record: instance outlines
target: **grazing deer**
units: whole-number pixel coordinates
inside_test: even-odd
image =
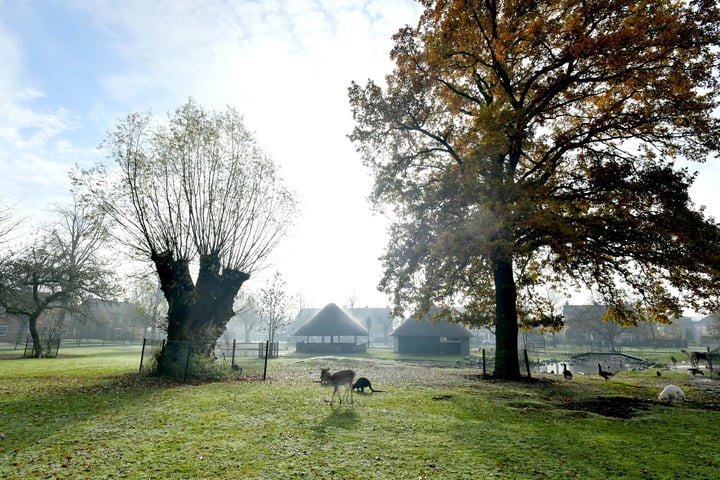
[[[354,406],[352,386],[355,376],[355,372],[352,370],[343,370],[331,374],[329,368],[321,368],[321,383],[333,385],[334,389],[330,404],[332,406],[336,393],[339,397],[341,406],[343,402],[343,394],[338,392],[341,385],[346,385],[350,393],[351,402],[351,406]]]

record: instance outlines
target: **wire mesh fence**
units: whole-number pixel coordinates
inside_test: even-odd
[[[234,341],[230,344],[217,347],[208,358],[193,356],[191,342],[186,342],[144,339],[141,355],[139,371],[147,373],[157,371],[162,372],[163,375],[186,383],[189,378],[198,377],[207,378],[231,375],[237,379],[265,377],[267,358],[277,358],[279,354],[279,343],[259,342],[247,343]]]
[[[60,347],[61,338],[57,337],[41,340],[41,351],[39,356],[51,358],[56,358]],[[38,356],[38,351],[35,346],[33,339],[31,337],[27,337],[24,348],[23,357],[33,357]]]

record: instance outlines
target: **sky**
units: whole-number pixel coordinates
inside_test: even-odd
[[[0,0],[0,197],[7,203],[27,212],[45,212],[52,203],[70,201],[68,173],[74,165],[88,166],[105,157],[98,147],[119,119],[131,113],[151,111],[159,118],[192,97],[206,108],[222,110],[230,104],[238,109],[264,149],[277,161],[286,185],[296,193],[302,211],[291,234],[279,245],[266,269],[251,278],[243,288],[260,289],[275,270],[282,274],[291,293],[299,293],[308,307],[322,307],[329,303],[379,307],[388,305],[388,298],[376,289],[382,273],[380,261],[387,239],[387,221],[373,213],[367,200],[373,181],[347,137],[353,127],[347,92],[351,82],[381,81],[394,68],[389,58],[394,33],[407,24],[416,25],[421,6],[408,0]],[[691,192],[696,203],[707,207],[707,212],[720,219],[720,206],[715,191],[720,183],[718,163],[702,165],[700,178]]]
[[[346,90],[352,81],[380,80],[393,69],[389,57],[392,35],[405,24],[416,24],[421,10],[412,0],[292,0],[276,1],[140,0],[106,1],[0,0],[0,194],[7,203],[28,211],[48,210],[50,203],[70,200],[68,173],[74,165],[88,166],[105,156],[98,146],[120,118],[130,113],[152,111],[159,119],[191,97],[207,108],[222,110],[232,104],[244,116],[246,125],[281,168],[281,176],[300,201],[301,214],[290,235],[280,244],[267,267],[248,281],[246,287],[257,290],[276,269],[283,275],[291,292],[300,294],[308,306],[321,307],[331,302],[344,306],[353,298],[357,306],[386,306],[387,298],[376,289],[381,273],[380,257],[386,241],[386,221],[372,212],[367,200],[373,181],[347,137],[354,127]]]

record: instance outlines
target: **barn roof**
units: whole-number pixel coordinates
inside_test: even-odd
[[[451,323],[445,320],[439,320],[435,322],[431,322],[425,318],[419,321],[412,318],[408,318],[392,331],[391,336],[412,336],[435,337],[472,337],[472,334],[465,328],[458,324]]]
[[[366,328],[362,326],[354,319],[333,303],[330,303],[305,322],[293,335],[296,336],[368,336],[368,332]]]

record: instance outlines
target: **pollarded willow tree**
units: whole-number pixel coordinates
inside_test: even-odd
[[[191,99],[172,114],[166,124],[154,122],[150,114],[131,114],[106,138],[105,145],[115,166],[99,166],[79,179],[120,229],[120,238],[153,264],[168,306],[167,341],[190,341],[196,353],[209,353],[233,314],[233,301],[241,286],[263,263],[291,225],[296,212],[294,196],[283,185],[274,162],[257,144],[253,134],[246,129],[241,115],[231,107],[223,112],[208,112]]]
[[[391,56],[396,65],[384,88],[371,81],[350,87],[349,94],[356,125],[350,137],[376,177],[371,199],[379,209],[391,208],[391,239],[384,255],[384,275],[379,287],[393,296],[397,311],[412,307],[419,316],[438,304],[440,314],[471,323],[494,323],[497,342],[495,376],[508,379],[520,377],[517,340],[519,323],[558,320],[549,314],[531,309],[535,287],[590,288],[609,308],[605,319],[627,325],[645,317],[664,322],[688,306],[699,311],[716,309],[720,287],[720,238],[718,224],[693,205],[688,192],[695,175],[675,165],[677,161],[703,162],[717,154],[720,130],[714,114],[718,99],[717,66],[719,15],[715,1],[566,0],[562,1],[422,0],[425,10],[416,28],[404,27],[395,36]],[[454,312],[457,305],[465,306],[464,313]]]

